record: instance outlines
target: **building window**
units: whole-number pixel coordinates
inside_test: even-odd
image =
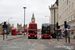
[[[67,1],[67,6],[68,4],[68,0]]]
[[[72,3],[72,11],[74,8],[74,3]]]
[[[68,1],[71,2],[71,0]]]
[[[71,21],[71,17],[69,17],[69,21]]]
[[[70,11],[70,5],[69,7],[69,13]]]
[[[67,9],[67,15],[68,13],[68,7]]]
[[[68,19],[67,17],[67,21],[68,23]]]
[[[72,20],[74,20],[74,15],[72,15]]]

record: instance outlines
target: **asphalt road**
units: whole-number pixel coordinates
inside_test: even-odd
[[[7,41],[0,42],[0,50],[67,50],[65,49],[70,50],[74,47],[72,47],[63,45],[63,44],[56,42],[51,39],[41,39],[39,34],[38,36],[38,39],[28,39],[28,36],[26,34],[25,37],[15,39]],[[74,49],[73,48],[73,50],[74,50]]]

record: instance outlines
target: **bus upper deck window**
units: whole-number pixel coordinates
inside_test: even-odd
[[[35,24],[34,26],[36,26]]]
[[[30,25],[31,27],[33,26],[31,25]]]

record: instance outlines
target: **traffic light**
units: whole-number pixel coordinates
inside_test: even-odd
[[[56,26],[57,26],[58,29],[58,21]]]
[[[64,22],[64,28],[68,28],[66,27],[68,26],[65,20]]]
[[[3,28],[7,28],[6,22],[4,22]]]
[[[58,26],[58,21],[56,27],[57,25],[57,29],[60,29],[60,26]]]

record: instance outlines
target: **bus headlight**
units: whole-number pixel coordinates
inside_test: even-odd
[[[30,36],[29,34],[28,36]]]
[[[43,36],[43,35],[42,34],[42,36]]]
[[[36,34],[35,37],[37,36]]]

